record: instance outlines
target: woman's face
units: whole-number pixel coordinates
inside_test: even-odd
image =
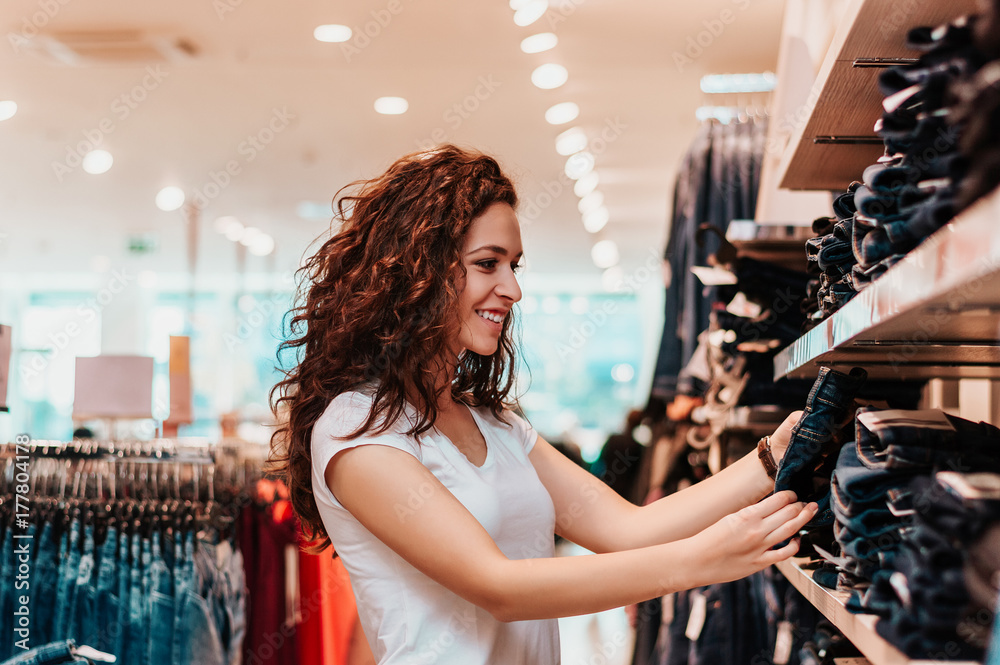
[[[465,237],[462,252],[462,261],[467,273],[464,282],[458,282],[460,328],[458,338],[459,351],[466,350],[485,356],[491,355],[496,351],[503,323],[513,305],[521,299],[521,292],[514,273],[520,268],[522,249],[519,225],[513,209],[507,203],[494,203],[473,221]]]

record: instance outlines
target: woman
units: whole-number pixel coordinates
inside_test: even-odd
[[[337,209],[344,226],[307,261],[304,301],[294,312],[289,348],[297,350],[299,363],[274,390],[289,407],[287,426],[276,434],[274,460],[287,479],[293,504],[306,530],[323,548],[332,543],[350,573],[364,630],[378,663],[550,664],[560,661],[556,617],[593,613],[701,585],[740,578],[793,555],[797,542],[770,549],[796,534],[815,512],[784,491],[759,502],[774,486],[756,455],[747,456],[708,481],[644,507],[633,506],[559,453],[505,406],[514,381],[513,306],[522,298],[516,276],[523,255],[513,186],[493,158],[448,145],[399,159],[386,172],[339,200]],[[554,532],[598,554],[553,559]],[[781,459],[792,419],[772,437],[773,455]]]

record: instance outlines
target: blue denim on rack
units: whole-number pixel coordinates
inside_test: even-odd
[[[180,654],[178,665],[227,665],[216,621],[208,598],[203,595],[212,588],[212,563],[207,559],[211,555],[210,546],[199,542],[192,552],[191,580],[186,592],[178,598],[179,608],[175,630],[175,643],[180,645]]]
[[[803,414],[791,431],[788,446],[779,466],[775,482],[775,491],[792,490],[800,501],[817,501],[820,509],[807,526],[813,527],[832,524],[833,518],[829,495],[829,479],[837,457],[830,455],[837,444],[835,436],[840,428],[846,423],[848,414],[852,411],[855,397],[867,377],[867,373],[862,368],[855,368],[846,374],[822,367],[807,399]],[[826,477],[826,484],[819,491],[813,478],[818,475]]]
[[[884,469],[871,469],[864,465],[858,457],[855,442],[843,444],[831,482],[832,497],[834,502],[834,511],[846,519],[861,512],[877,508],[886,508],[890,492],[907,487],[915,476],[915,472]]]
[[[129,635],[130,588],[131,584],[130,539],[127,528],[123,523],[119,536],[116,583],[117,591],[116,597],[117,615],[115,629],[112,633],[116,647],[112,652],[118,657],[118,662],[124,665],[127,661],[127,655],[130,642]]]
[[[175,612],[173,641],[171,651],[173,665],[180,665],[186,662],[185,627],[181,620],[182,614],[185,610],[187,595],[195,588],[195,573],[193,535],[190,531],[177,535],[175,542],[174,599],[174,608]]]
[[[16,555],[14,551],[13,527],[9,526],[3,530],[3,535],[0,539],[0,545],[3,549],[0,553],[0,575],[5,582],[0,588],[0,617],[5,625],[0,632],[0,658],[5,658],[12,653],[13,645],[13,634],[10,628],[13,617],[14,608],[13,603],[14,587],[8,581],[14,579],[14,572],[16,565]]]
[[[60,552],[59,554],[60,541],[51,521],[46,521],[37,542],[37,553],[32,575],[31,587],[32,619],[32,641],[43,644],[53,641],[53,625],[56,606],[54,589],[58,588]]]
[[[125,665],[144,665],[145,658],[143,620],[142,573],[141,537],[138,533],[138,524],[135,532],[131,534],[129,543],[130,559],[130,565],[128,583],[128,602],[125,608],[126,629],[123,661]]]
[[[75,643],[71,640],[64,640],[43,645],[22,653],[8,660],[3,661],[0,665],[68,665],[74,663],[86,664],[93,662],[75,654]]]
[[[77,590],[75,603],[73,608],[74,618],[70,636],[81,644],[93,647],[98,641],[97,590],[96,586],[94,524],[86,524],[83,529],[83,551],[80,561],[76,583]]]
[[[75,600],[76,582],[80,557],[79,539],[80,531],[79,520],[73,519],[65,536],[60,562],[59,577],[56,593],[56,601],[55,620],[52,638],[59,640],[64,640],[70,637],[72,610],[75,606]]]
[[[101,547],[99,557],[96,590],[96,614],[100,619],[101,623],[95,646],[98,650],[115,654],[117,646],[117,635],[121,630],[118,620],[119,613],[118,606],[116,569],[118,565],[118,532],[116,527],[112,525],[108,529]]]
[[[170,570],[162,555],[159,534],[154,533],[151,542],[152,551],[148,574],[149,579],[148,600],[149,631],[150,635],[147,662],[151,665],[167,665],[171,662],[173,641],[175,612],[173,594],[173,583]]]

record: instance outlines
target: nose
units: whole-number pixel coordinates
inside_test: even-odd
[[[502,298],[508,299],[515,303],[521,299],[522,295],[515,273],[510,269],[502,271],[500,280],[495,288],[495,293]]]

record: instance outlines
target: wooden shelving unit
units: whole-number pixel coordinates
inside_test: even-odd
[[[975,10],[975,0],[952,0],[948,2],[900,2],[896,0],[852,0],[819,73],[810,98],[816,104],[801,109],[802,113],[784,120],[798,124],[779,167],[779,183],[782,188],[804,190],[843,190],[883,153],[883,144],[874,131],[874,123],[880,117],[882,97],[877,86],[877,77],[884,67],[900,60],[912,60],[920,54],[905,47],[906,34],[911,27],[938,25]],[[798,117],[807,114],[807,118],[803,123]]]
[[[863,365],[872,378],[902,379],[917,378],[1000,378],[1000,194],[1000,190],[984,198],[925,241],[833,315],[780,352],[775,358],[775,377],[813,378],[821,365],[841,369]]]
[[[802,559],[790,559],[776,565],[778,569],[792,584],[801,593],[862,652],[872,665],[941,665],[942,661],[936,660],[911,660],[875,632],[877,617],[873,615],[852,614],[845,608],[849,593],[824,588],[812,580],[812,572],[799,567],[806,561]],[[951,665],[979,665],[973,661],[946,661]]]

